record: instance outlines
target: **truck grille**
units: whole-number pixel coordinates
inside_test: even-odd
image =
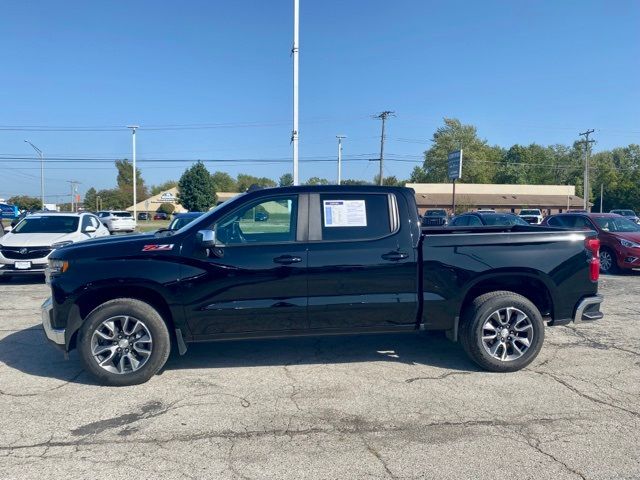
[[[25,260],[42,258],[47,256],[52,250],[50,247],[0,247],[0,252],[5,258],[15,260]]]
[[[445,219],[443,218],[427,218],[425,217],[422,222],[423,227],[424,226],[441,226],[445,224]]]

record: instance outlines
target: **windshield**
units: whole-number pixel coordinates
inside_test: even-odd
[[[63,216],[29,216],[20,221],[12,231],[11,233],[17,234],[24,233],[71,233],[76,231],[78,227],[79,221],[79,217]]]
[[[482,217],[486,225],[497,226],[501,226],[524,225],[529,226],[528,223],[517,216],[509,214],[496,214],[494,215],[483,215]]]
[[[223,203],[221,203],[211,210],[204,214],[200,217],[196,217],[198,221],[202,220],[205,217],[209,217],[216,212],[223,206],[226,208],[229,204],[233,204],[243,199],[246,193],[242,193],[228,200]],[[169,234],[177,233],[181,232],[193,222],[193,220],[188,223],[184,225],[177,231],[171,230]],[[203,223],[203,228],[210,228],[209,224],[205,227]]]
[[[639,225],[628,219],[620,217],[598,217],[594,219],[598,225],[602,230],[610,232],[640,232],[640,225]]]
[[[169,225],[168,229],[171,230],[178,230],[190,223],[198,217],[194,216],[190,216],[188,217],[182,217],[174,218],[174,219]]]
[[[619,213],[624,216],[630,216],[635,217],[636,215],[634,211],[630,210],[620,210]]]
[[[446,214],[445,210],[429,210],[425,212],[425,216],[446,216]]]
[[[536,216],[540,215],[540,211],[538,210],[521,210],[520,215],[536,215]]]

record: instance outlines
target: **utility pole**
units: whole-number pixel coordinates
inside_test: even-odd
[[[579,133],[580,136],[584,136],[586,138],[581,143],[585,143],[585,165],[583,185],[584,209],[589,212],[589,163],[590,143],[594,143],[595,140],[589,140],[589,135],[595,131],[594,129],[589,129],[583,133]]]
[[[346,136],[342,135],[335,135],[338,140],[338,155],[337,176],[337,185],[341,185],[341,173],[342,153],[342,139],[348,138]]]
[[[136,130],[140,127],[136,125],[131,125],[126,127],[132,130],[132,152],[133,174],[133,215],[134,221],[137,221],[137,181],[136,158]]]
[[[298,134],[298,114],[299,68],[299,0],[294,0],[294,33],[293,46],[291,52],[293,59],[293,126],[291,140],[293,147],[293,185],[299,185],[299,181]]]
[[[379,114],[380,115],[376,115],[372,118],[378,118],[382,120],[381,139],[379,164],[379,185],[383,185],[383,171],[384,151],[385,131],[385,127],[386,119],[390,116],[395,116],[395,112],[391,111],[384,111]]]
[[[601,183],[600,200],[600,213],[603,213],[603,183]]]
[[[74,181],[76,180],[72,180],[66,182],[70,183],[71,190],[71,194],[70,211],[72,212],[77,211],[77,204],[75,200],[77,193],[77,186],[82,182]]]
[[[43,210],[45,209],[44,190],[44,163],[43,152],[29,141],[25,139],[24,142],[28,143],[37,153],[39,155],[41,166],[41,203],[41,209]]]

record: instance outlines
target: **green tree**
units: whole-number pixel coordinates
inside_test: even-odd
[[[212,177],[203,163],[200,160],[184,172],[179,181],[178,187],[179,191],[178,196],[178,202],[189,211],[200,211],[205,212],[215,205],[216,201],[216,192]]]
[[[160,184],[152,186],[150,191],[151,195],[155,195],[160,194],[160,193],[171,189],[178,186],[178,182],[174,180],[168,180]]]
[[[293,175],[290,173],[285,173],[280,177],[279,182],[279,186],[282,187],[291,186],[294,184],[293,179]]]
[[[173,204],[169,203],[163,203],[157,208],[157,212],[165,213],[169,215],[173,214],[175,210],[175,206]]]
[[[383,185],[388,186],[403,186],[406,182],[402,180],[398,180],[397,177],[393,176],[387,176],[383,177]],[[375,185],[379,185],[379,173],[374,176],[373,184]]]
[[[217,171],[212,174],[213,184],[214,182],[216,192],[237,192],[237,185],[236,181],[232,176],[225,172]]]
[[[367,185],[371,183],[365,180],[355,179],[344,179],[346,180],[341,180],[341,185]]]
[[[478,137],[476,128],[472,125],[465,125],[456,119],[444,118],[444,126],[437,129],[432,138],[433,145],[424,153],[425,160],[423,166],[414,168],[410,178],[411,183],[440,183],[449,182],[447,170],[447,159],[450,152],[461,149],[463,150],[463,156],[462,181],[468,183],[489,183],[493,181],[497,165],[500,160],[502,151],[499,147],[488,146],[487,141]]]
[[[19,195],[17,196],[10,197],[7,201],[8,204],[16,205],[20,210],[33,210],[42,208],[41,199],[35,197],[24,195]]]
[[[125,194],[119,189],[106,189],[100,190],[96,193],[96,197],[99,197],[100,208],[104,210],[121,210],[131,206],[131,198]]]
[[[118,171],[117,178],[117,184],[119,189],[125,196],[128,195],[131,203],[133,200],[133,165],[129,160],[124,159],[122,160],[116,160],[115,165]],[[148,190],[141,176],[140,170],[136,167],[136,179],[137,201],[139,202],[149,197]]]
[[[258,177],[246,174],[238,174],[237,179],[237,186],[239,192],[243,192],[247,191],[249,187],[253,185],[257,185],[261,187],[275,187],[278,185],[274,181],[268,178],[264,177]]]
[[[86,191],[83,202],[83,205],[86,210],[93,211],[96,209],[96,197],[97,193],[95,187],[91,187]]]
[[[311,177],[303,184],[308,185],[326,185],[330,184],[329,180],[319,177]]]

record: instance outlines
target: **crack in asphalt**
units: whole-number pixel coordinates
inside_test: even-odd
[[[429,377],[423,376],[425,377],[416,377],[410,378],[405,380],[405,383],[412,383],[417,381],[426,380],[440,380],[448,377],[455,376],[470,375],[475,372],[459,372],[453,371],[451,372],[447,372],[437,376]]]
[[[634,411],[616,404],[607,402],[587,394],[581,391],[576,387],[570,384],[566,381],[560,378],[556,375],[552,373],[543,371],[531,370],[533,372],[537,374],[551,378],[558,383],[562,385],[569,390],[583,398],[595,403],[607,406],[611,408],[625,412],[632,415],[636,417],[640,417],[640,412]]]

